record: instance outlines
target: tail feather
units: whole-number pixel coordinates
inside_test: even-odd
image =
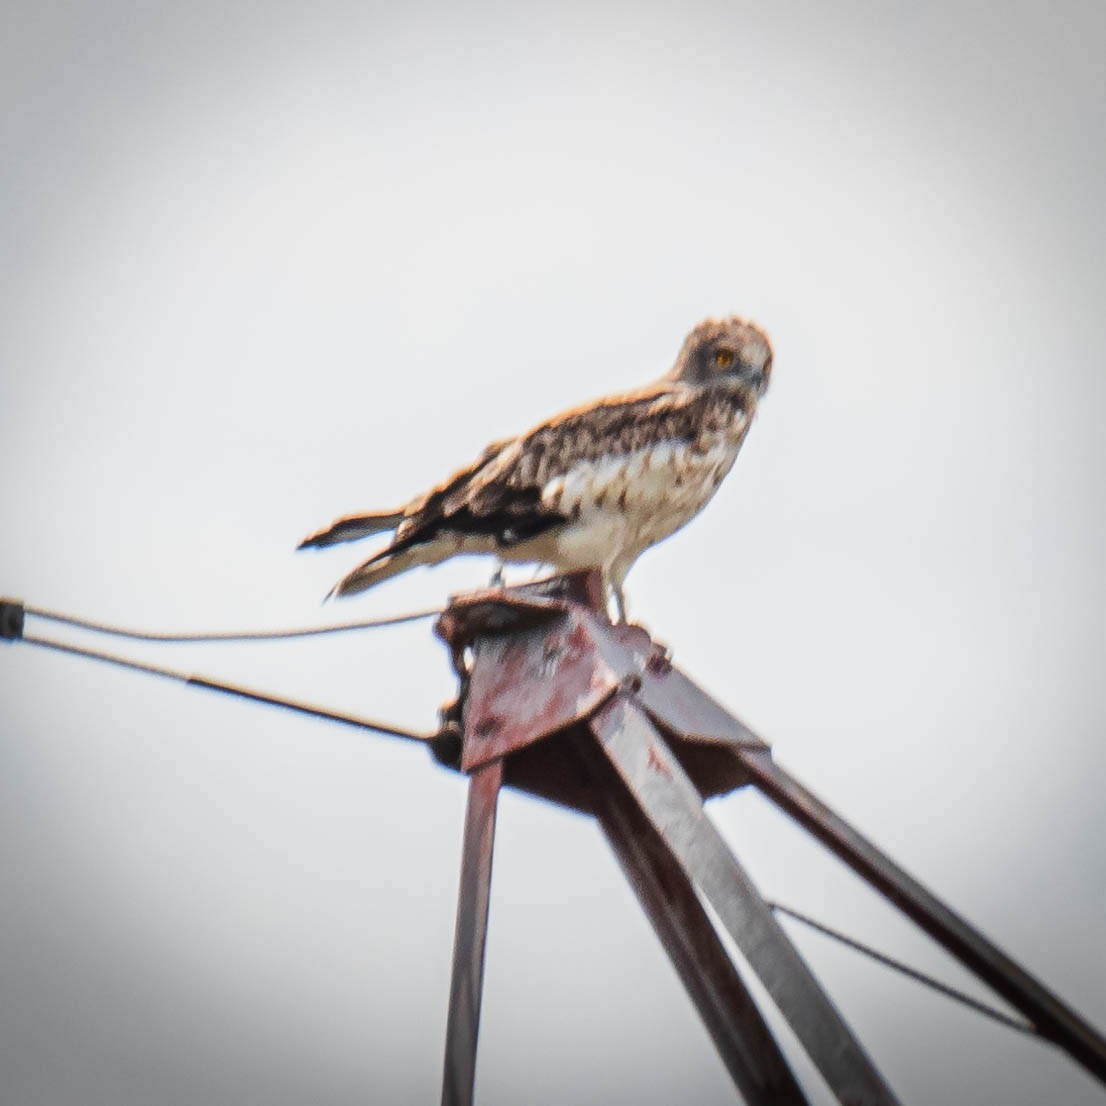
[[[327,597],[343,597],[363,592],[383,581],[417,566],[438,564],[461,550],[461,542],[458,537],[440,538],[431,541],[417,544],[395,551],[393,547],[385,548],[364,562],[340,580]]]
[[[299,544],[298,549],[319,548],[356,540],[381,532],[395,529],[404,517],[404,513],[400,511],[349,515],[338,519],[329,526],[307,537]]]

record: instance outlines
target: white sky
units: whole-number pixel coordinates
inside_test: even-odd
[[[516,5],[66,4],[11,0],[0,17],[0,512],[0,592],[91,617],[164,629],[283,625],[423,608],[488,578],[480,561],[411,574],[358,601],[320,611],[318,600],[364,550],[294,556],[295,541],[339,513],[403,501],[498,437],[590,396],[644,382],[667,369],[688,328],[705,315],[741,311],[765,324],[777,343],[775,382],[735,471],[705,516],[643,560],[628,579],[631,607],[697,679],[773,742],[778,759],[1098,1025],[1106,1024],[1104,832],[1106,405],[1106,93],[1101,5]],[[415,749],[20,647],[0,650],[0,1062],[5,1106],[424,1103],[438,1094],[464,787]],[[501,806],[478,1083],[482,1103],[733,1102],[725,1072],[595,827],[544,804],[507,794]],[[793,936],[905,1102],[1090,1105],[1103,1092],[1069,1062],[797,929]],[[424,625],[293,645],[131,652],[424,728],[453,691],[444,652]],[[712,803],[712,813],[765,892],[963,984],[957,968],[752,794]],[[800,1057],[814,1102],[830,1101]]]

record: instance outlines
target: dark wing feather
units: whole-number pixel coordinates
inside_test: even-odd
[[[403,517],[401,512],[377,512],[344,516],[336,520],[327,527],[303,539],[297,549],[319,548],[346,542],[359,540],[367,536],[387,530],[394,530]]]
[[[534,536],[565,521],[564,516],[543,508],[541,501],[541,487],[537,485],[509,486],[497,480],[487,480],[487,470],[495,460],[497,453],[458,473],[408,508],[408,512],[398,527],[393,542],[368,560],[369,565],[418,545],[430,543],[444,534],[487,538],[502,544],[511,544]],[[517,444],[517,440],[506,444],[507,450]]]

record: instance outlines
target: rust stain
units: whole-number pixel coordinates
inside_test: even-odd
[[[489,715],[479,721],[475,728],[475,736],[482,739],[486,739],[494,736],[502,727],[502,719],[494,715]]]
[[[672,776],[671,772],[658,753],[655,745],[649,744],[648,763],[649,768],[668,779],[671,780]]]

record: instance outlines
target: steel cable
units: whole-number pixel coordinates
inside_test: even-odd
[[[1032,1024],[1017,1019],[861,942],[800,912],[777,902],[768,900],[767,904],[772,910],[791,918],[824,935],[860,953],[957,1002],[1010,1028],[1026,1034],[1039,1037],[1040,1033]]]

